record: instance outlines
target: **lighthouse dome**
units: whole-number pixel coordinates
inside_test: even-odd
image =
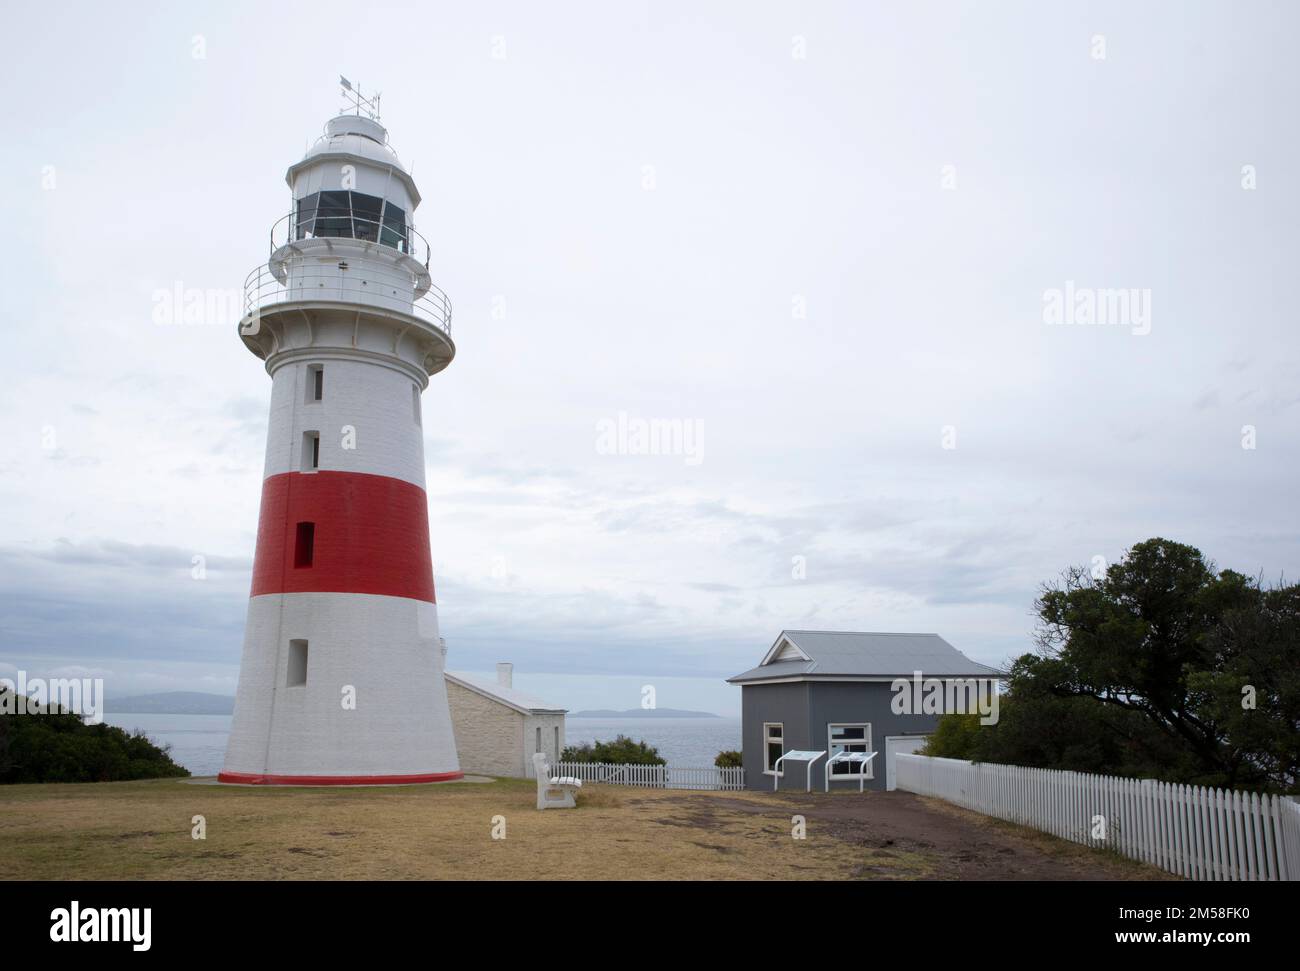
[[[324,133],[306,153],[299,166],[318,157],[336,155],[351,155],[406,172],[396,153],[389,144],[387,130],[379,122],[364,116],[352,115],[342,115],[328,121]]]
[[[367,182],[374,182],[377,175],[386,185],[400,185],[406,197],[404,201],[411,210],[420,203],[420,195],[411,176],[389,143],[387,129],[376,120],[364,116],[344,114],[332,119],[326,124],[324,132],[301,160],[288,168],[286,181],[298,197],[301,190],[316,191],[322,182],[329,182],[327,174],[344,175],[343,165],[352,165],[352,174],[365,173]]]

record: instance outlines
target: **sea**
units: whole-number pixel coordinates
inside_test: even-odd
[[[569,718],[565,727],[565,745],[611,740],[620,734],[656,747],[671,767],[710,767],[719,751],[740,749],[740,720],[736,718]],[[221,715],[142,713],[109,713],[104,716],[106,722],[130,731],[141,730],[160,746],[169,746],[172,758],[196,776],[216,775],[222,767],[232,716]]]

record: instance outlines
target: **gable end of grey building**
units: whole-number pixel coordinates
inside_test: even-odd
[[[964,679],[997,680],[999,671],[971,660],[936,634],[809,631],[783,630],[758,666],[728,679],[742,688],[742,759],[746,789],[772,789],[775,775],[771,768],[778,753],[796,750],[827,752],[810,768],[803,762],[781,762],[779,784],[781,789],[824,789],[827,760],[839,751],[877,752],[863,771],[843,762],[833,767],[830,788],[859,787],[885,790],[895,753],[916,751],[937,725],[938,714],[895,714],[892,684],[898,678]]]

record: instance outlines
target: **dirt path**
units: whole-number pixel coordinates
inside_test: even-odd
[[[825,835],[851,848],[847,877],[862,879],[1033,880],[1128,880],[1177,879],[1164,871],[962,809],[943,802],[897,791],[840,794],[774,793],[760,799],[684,795],[663,800],[681,805],[685,812],[676,816],[677,823],[697,826],[704,832],[726,824],[727,817],[737,813],[762,815],[789,827],[791,815],[804,815],[809,839]]]

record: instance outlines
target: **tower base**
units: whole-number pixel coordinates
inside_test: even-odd
[[[247,785],[338,786],[406,785],[454,781],[464,778],[463,771],[413,775],[353,776],[273,775],[230,772],[220,772],[217,778],[220,783]]]
[[[451,781],[462,777],[446,694],[435,604],[404,597],[355,593],[308,591],[251,596],[238,688],[225,760],[218,781],[249,785],[395,785]],[[337,534],[330,542],[364,547],[365,539],[348,536],[346,519],[321,521],[320,530]],[[317,539],[316,556],[321,557],[328,545]],[[296,671],[289,665],[298,652]]]

